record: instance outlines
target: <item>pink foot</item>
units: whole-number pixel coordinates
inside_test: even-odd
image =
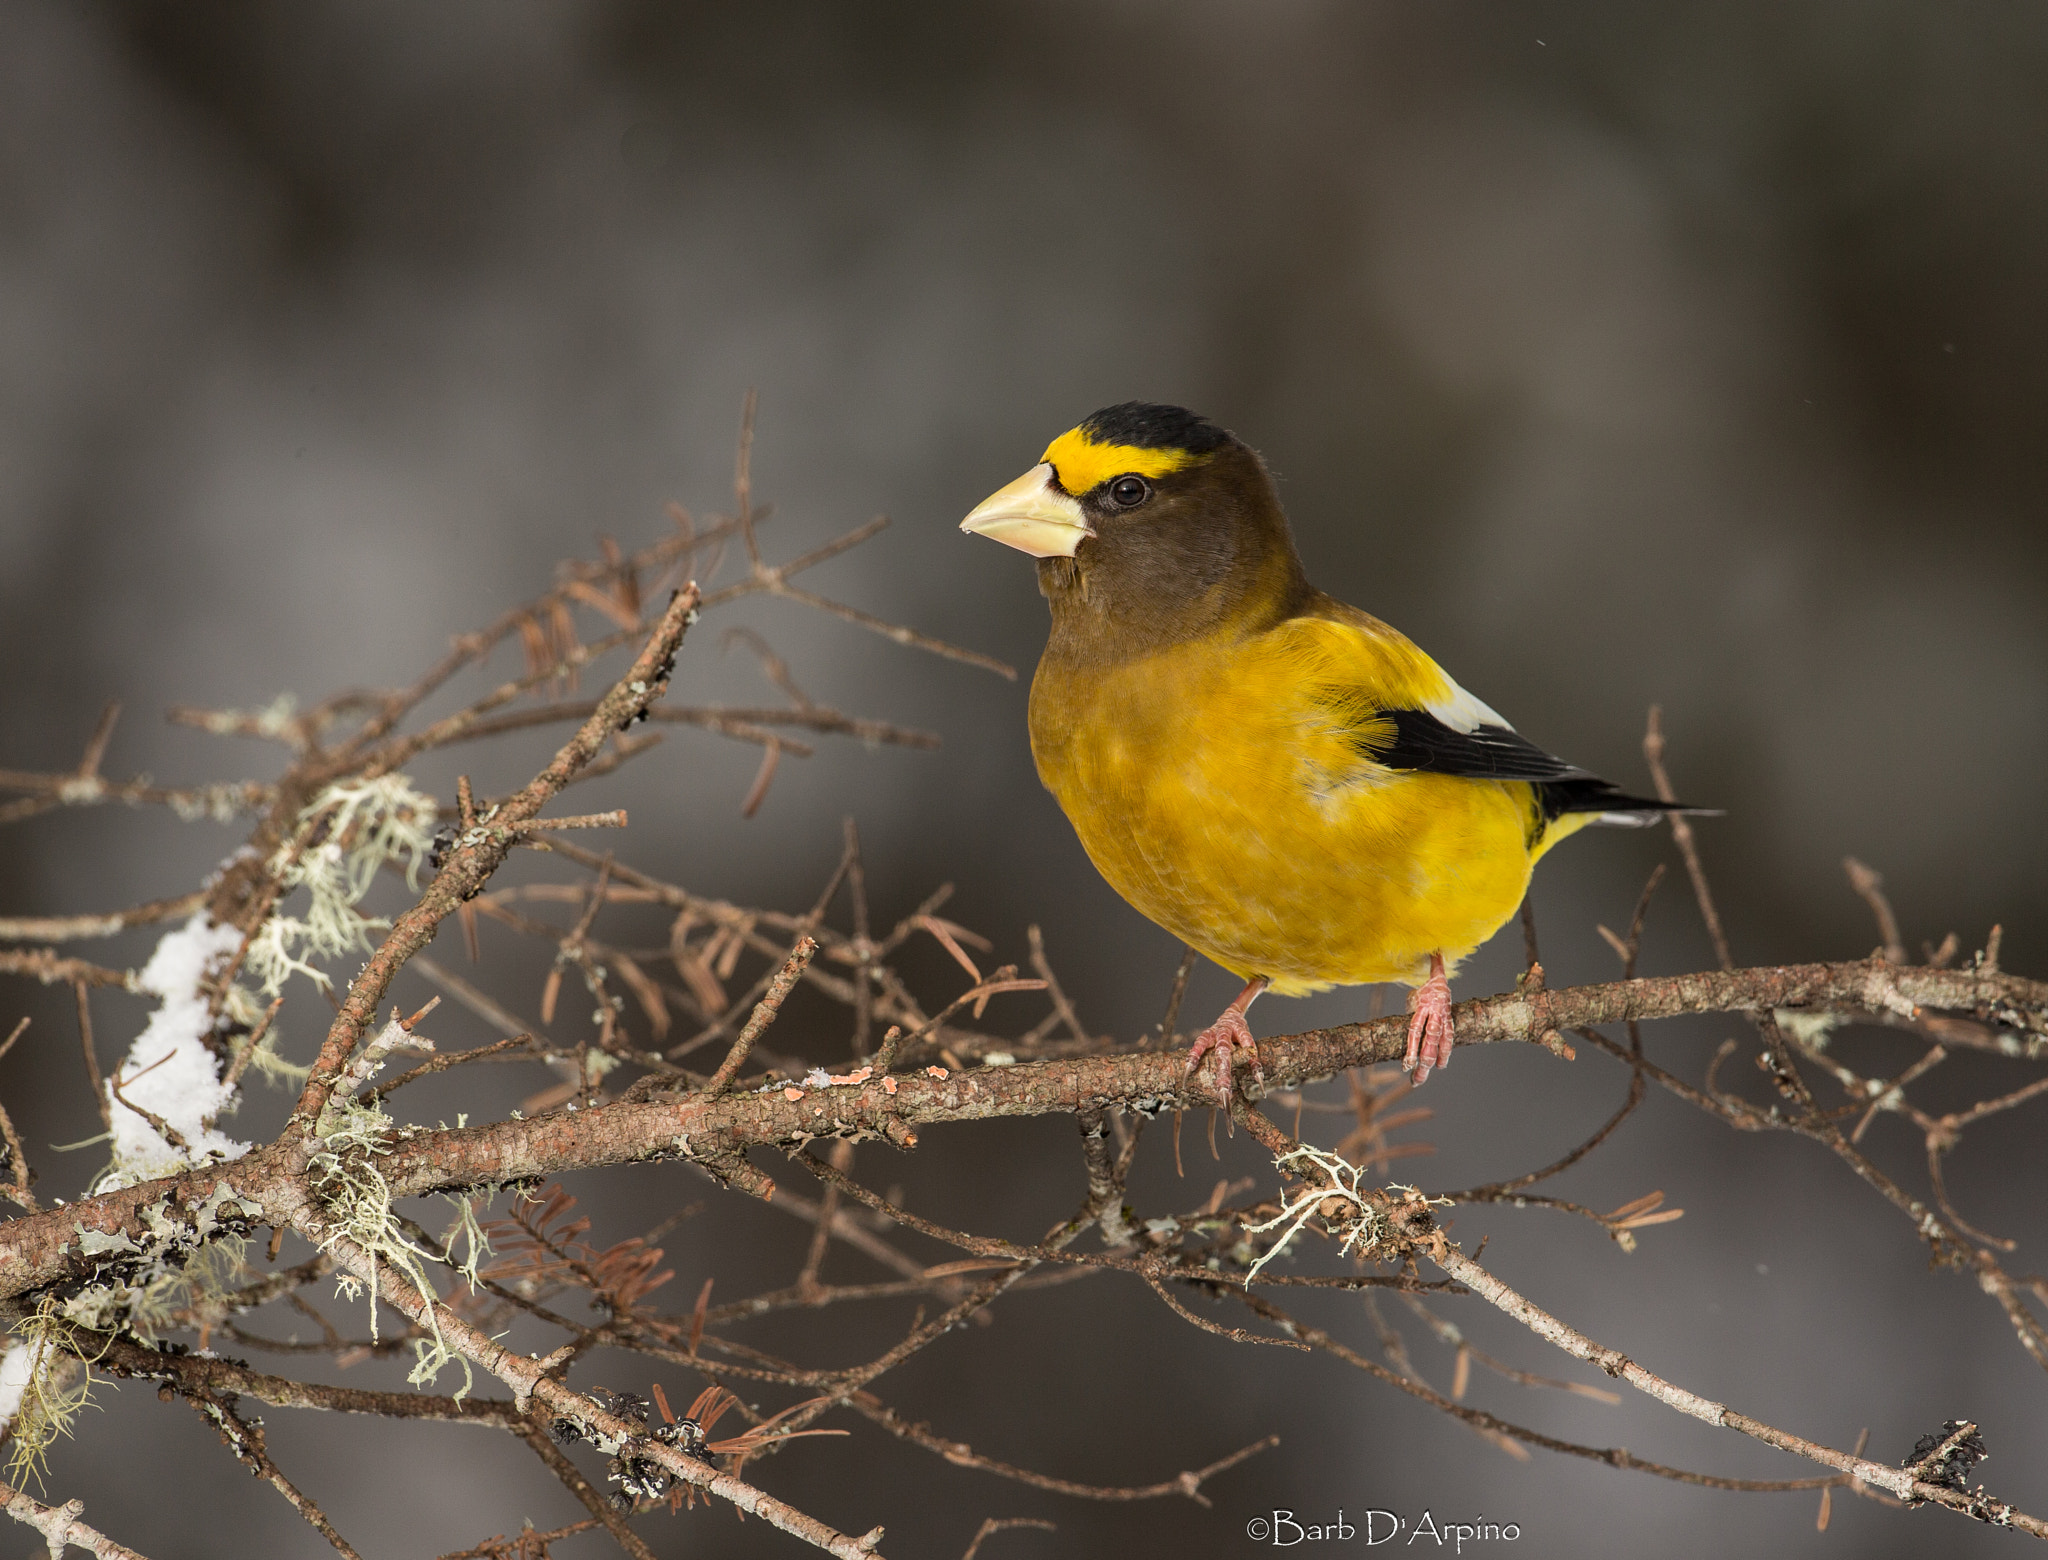
[[[1213,1067],[1214,1091],[1220,1103],[1227,1109],[1231,1098],[1236,1049],[1241,1047],[1249,1053],[1256,1081],[1263,1083],[1263,1073],[1254,1039],[1245,1016],[1246,1010],[1269,983],[1264,977],[1250,982],[1218,1019],[1198,1035],[1188,1055],[1184,1074],[1193,1076],[1205,1055],[1213,1051],[1215,1056]]]
[[[1412,1016],[1403,1066],[1412,1072],[1412,1084],[1419,1087],[1435,1068],[1446,1067],[1451,1057],[1454,1037],[1449,987],[1441,954],[1431,956],[1431,973],[1427,981],[1410,993],[1409,1009]]]

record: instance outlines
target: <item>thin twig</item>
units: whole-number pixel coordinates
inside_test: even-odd
[[[80,1040],[88,1077],[104,1129],[111,1133],[113,1129],[112,1106],[96,1055],[87,983],[81,979],[73,983]]]
[[[53,947],[29,950],[0,950],[0,974],[17,974],[34,978],[44,985],[81,983],[94,987],[131,987],[133,978],[131,973],[107,968],[79,959],[61,957]]]
[[[1691,825],[1683,813],[1674,811],[1666,814],[1673,837],[1686,864],[1700,909],[1720,966],[1724,970],[1734,969],[1734,961],[1700,859]],[[1665,741],[1661,728],[1659,706],[1652,705],[1642,748],[1660,800],[1675,804],[1678,799],[1665,770],[1663,759]]]
[[[715,1098],[729,1086],[759,1037],[775,1019],[783,1002],[799,980],[817,950],[818,943],[807,934],[800,936],[724,1060],[707,1083],[703,1092],[706,1098]]]
[[[1669,1407],[1714,1426],[1732,1429],[1909,1500],[1935,1501],[1967,1514],[2048,1538],[2048,1522],[1987,1498],[1916,1480],[1913,1470],[1903,1470],[1863,1459],[1786,1432],[1707,1399],[1651,1373],[1620,1352],[1600,1345],[1530,1302],[1438,1238],[1433,1246],[1421,1247],[1437,1266],[1547,1341],[1578,1358],[1587,1360]]]
[[[1033,1518],[986,1518],[983,1522],[962,1556],[962,1560],[976,1560],[983,1542],[995,1533],[1008,1530],[1029,1528],[1052,1532],[1057,1531],[1056,1524],[1046,1520]]]
[[[554,1445],[542,1429],[529,1423],[522,1423],[516,1433],[563,1485],[605,1529],[631,1560],[655,1560],[654,1552],[627,1524],[605,1495],[592,1486],[572,1461]]]
[[[1844,856],[1843,866],[1853,888],[1871,909],[1877,922],[1884,956],[1890,963],[1901,964],[1908,961],[1896,917],[1888,900],[1882,891],[1882,876],[1853,856]]]
[[[1175,1026],[1190,978],[1199,956],[1192,946],[1185,948],[1176,970],[1167,1005],[1156,1031],[1163,1044],[1171,1045],[1176,1033]]]
[[[1076,1041],[1092,1045],[1093,1039],[1080,1021],[1071,1003],[1058,982],[1048,961],[1040,928],[1034,923],[1026,929],[1032,967],[1043,981],[1054,1010]]]
[[[39,917],[0,917],[0,941],[60,941],[114,936],[134,926],[188,916],[204,904],[207,896],[203,890],[151,902],[110,914]]]
[[[1212,1503],[1200,1491],[1209,1479],[1281,1443],[1278,1435],[1269,1435],[1209,1464],[1148,1485],[1106,1486],[1058,1478],[1018,1467],[974,1451],[969,1444],[939,1437],[922,1424],[913,1424],[866,1392],[849,1395],[848,1405],[898,1438],[931,1450],[957,1466],[969,1467],[1036,1488],[1070,1497],[1115,1503],[1134,1502],[1181,1496],[1206,1507]]]
[[[1154,1274],[1146,1273],[1142,1277],[1159,1299],[1183,1319],[1200,1329],[1233,1342],[1286,1347],[1308,1352],[1310,1345],[1291,1338],[1276,1338],[1233,1328],[1227,1328],[1191,1312],[1172,1295]]]
[[[361,1556],[334,1526],[316,1502],[299,1490],[270,1457],[262,1430],[239,1413],[233,1399],[205,1389],[187,1390],[181,1394],[192,1408],[211,1423],[234,1456],[267,1482],[346,1560],[361,1560]]]

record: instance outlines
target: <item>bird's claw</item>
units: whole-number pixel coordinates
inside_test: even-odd
[[[1454,1034],[1449,987],[1441,961],[1436,960],[1429,979],[1410,994],[1411,1019],[1403,1068],[1411,1072],[1413,1086],[1420,1086],[1435,1068],[1446,1067],[1452,1053]]]
[[[1233,1006],[1224,1011],[1216,1021],[1198,1035],[1188,1054],[1184,1075],[1191,1076],[1196,1073],[1205,1055],[1213,1051],[1215,1058],[1213,1065],[1214,1091],[1219,1101],[1227,1109],[1230,1103],[1237,1047],[1241,1047],[1249,1054],[1255,1079],[1262,1084],[1264,1080],[1255,1040],[1242,1010]]]

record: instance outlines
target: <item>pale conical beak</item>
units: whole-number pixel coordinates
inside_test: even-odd
[[[961,523],[961,530],[986,536],[1038,558],[1073,557],[1081,541],[1095,535],[1077,500],[1053,486],[1054,468],[1044,461],[982,502]]]

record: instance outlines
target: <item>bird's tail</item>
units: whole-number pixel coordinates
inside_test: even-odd
[[[1652,824],[1667,814],[1717,816],[1721,810],[1628,795],[1604,780],[1588,776],[1536,783],[1535,787],[1546,824],[1568,815],[1590,815],[1588,823],[1638,827]]]

